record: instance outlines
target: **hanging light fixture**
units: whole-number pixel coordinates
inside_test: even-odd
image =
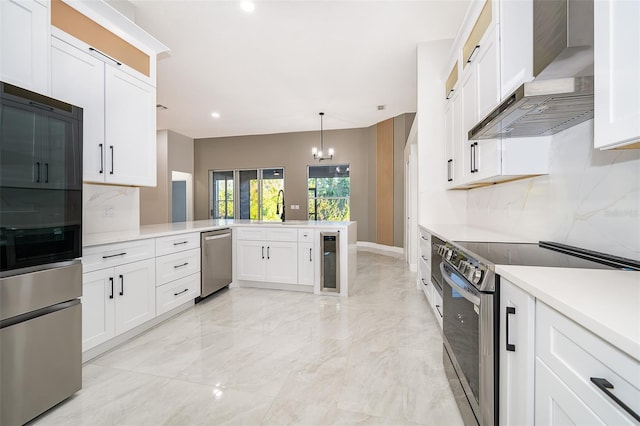
[[[321,126],[320,138],[321,140],[321,145],[319,151],[317,147],[313,147],[312,150],[313,158],[319,161],[328,160],[332,160],[334,153],[334,148],[329,148],[328,152],[328,156],[324,156],[323,139],[323,120],[324,112],[320,112]]]

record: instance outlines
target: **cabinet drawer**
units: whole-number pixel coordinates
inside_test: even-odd
[[[162,256],[168,254],[189,250],[200,247],[200,233],[191,233],[187,234],[182,234],[165,237],[156,238],[155,242],[156,246],[156,256]]]
[[[265,239],[266,232],[264,228],[254,227],[239,227],[234,230],[234,233],[237,235],[237,239],[241,240],[245,240],[260,241]]]
[[[200,273],[196,273],[161,286],[156,288],[156,314],[159,315],[169,311],[174,308],[193,299],[194,299],[200,295]]]
[[[284,227],[285,228],[266,228],[266,240],[271,241],[289,241],[293,242],[297,241],[298,237],[298,229],[296,228],[292,229]]]
[[[536,355],[581,399],[607,424],[633,424],[632,418],[590,380],[593,378],[604,378],[614,386],[609,391],[626,404],[636,413],[640,413],[640,363],[566,317],[541,302],[536,302]]]
[[[314,239],[314,231],[311,229],[298,229],[298,241],[301,242],[308,242],[312,243]]]
[[[84,273],[141,260],[149,259],[155,257],[155,244],[153,239],[141,240],[95,246],[83,248],[83,254],[82,261]]]
[[[420,259],[419,262],[419,269],[420,275],[419,277],[423,285],[427,285],[431,284],[431,272],[430,267],[428,262],[426,262],[422,259]]]
[[[200,252],[200,248],[190,250],[158,257],[156,259],[156,282],[158,286],[195,273],[200,272],[200,263],[201,259]]]

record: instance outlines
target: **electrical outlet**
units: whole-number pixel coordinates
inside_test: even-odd
[[[102,216],[105,217],[114,217],[115,212],[114,211],[114,207],[112,206],[104,206],[103,208],[103,212]]]

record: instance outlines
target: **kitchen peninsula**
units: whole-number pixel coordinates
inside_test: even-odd
[[[357,251],[356,246],[357,224],[353,222],[294,221],[278,222],[241,220],[202,220],[187,222],[146,225],[132,231],[95,233],[83,235],[83,361],[90,359],[180,312],[194,305],[194,300],[200,296],[201,258],[200,233],[229,227],[233,230],[232,263],[232,287],[249,287],[306,292],[322,295],[346,297],[355,291]],[[321,262],[327,262],[336,273],[335,280],[325,287],[325,279]],[[333,246],[321,251],[323,239]]]

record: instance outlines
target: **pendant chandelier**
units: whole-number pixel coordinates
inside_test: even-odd
[[[323,120],[324,112],[320,112],[321,129],[320,136],[321,142],[320,149],[313,147],[312,150],[313,158],[320,162],[324,160],[332,160],[334,153],[334,148],[329,148],[328,152],[328,156],[324,156],[323,139]]]

